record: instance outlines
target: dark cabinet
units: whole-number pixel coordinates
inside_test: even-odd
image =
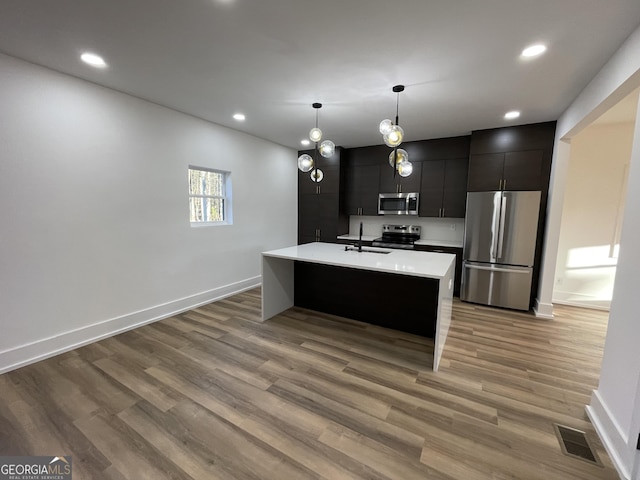
[[[323,173],[323,179],[319,182],[314,182],[311,178],[311,172],[302,172],[298,171],[298,194],[335,193],[340,193],[341,171],[341,167],[340,152],[336,148],[336,154],[329,158],[324,158],[318,154],[315,161],[318,167]],[[306,151],[309,155],[313,156],[313,151]]]
[[[298,226],[299,244],[318,241],[335,243],[338,235],[346,234],[349,230],[339,231],[340,220],[339,222],[339,194],[304,194],[299,195],[298,208]]]
[[[504,153],[481,154],[471,155],[469,160],[468,179],[467,191],[484,191],[501,190],[502,178],[504,166]]]
[[[404,193],[419,192],[421,176],[422,162],[412,161],[413,171],[408,177],[401,177],[397,172],[394,176],[394,169],[388,164],[388,157],[380,164],[379,187],[380,193]]]
[[[543,165],[543,150],[531,150],[529,151],[509,152],[505,153],[505,158],[503,176],[503,190],[543,190],[543,179],[542,175]]]
[[[346,200],[345,205],[347,215],[378,215],[378,200],[380,168],[378,164],[367,164],[356,159],[348,164],[346,171]]]
[[[454,296],[460,297],[460,292],[462,268],[462,259],[463,249],[455,247],[446,247],[426,245],[416,245],[416,251],[424,251],[438,253],[445,253],[452,254],[456,255],[455,267],[454,290]]]
[[[530,150],[526,151],[519,151],[499,153],[477,154],[471,155],[469,160],[468,191],[517,190],[543,190],[545,186],[543,176],[543,162],[544,154],[543,150]]]
[[[342,152],[342,148],[337,148],[335,154],[329,158],[325,158],[318,155],[317,165],[323,172],[324,176],[321,182],[314,182],[311,178],[309,172],[298,172],[298,243],[300,244],[318,241],[327,242],[335,242],[337,236],[348,233],[348,219],[341,211],[341,198],[343,177],[340,157]],[[313,151],[305,152],[312,155]]]
[[[519,190],[534,190],[547,191],[551,167],[551,162],[556,126],[555,122],[542,123],[499,128],[472,132],[470,150],[468,185],[468,191]]]
[[[457,158],[459,159],[436,160],[430,160],[422,162],[419,215],[425,217],[437,217],[464,218],[466,207],[467,177],[469,163],[467,158]]]

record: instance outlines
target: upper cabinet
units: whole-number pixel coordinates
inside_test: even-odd
[[[375,154],[375,147],[366,147],[346,150],[345,187],[345,209],[347,215],[378,215],[378,202],[380,169],[379,162]]]
[[[422,168],[420,194],[419,215],[425,217],[438,217],[465,218],[468,167],[469,137],[465,136],[415,142],[417,148],[412,148],[414,156],[421,160]]]
[[[505,153],[502,190],[543,190],[548,182],[543,176],[544,150],[526,150],[528,151],[507,152]]]
[[[384,145],[361,147],[344,150],[342,160],[346,162],[345,211],[346,215],[378,215],[378,193],[420,193],[419,216],[464,218],[465,213],[467,178],[470,136],[447,138],[406,142],[401,147],[407,151],[413,167],[413,173],[407,177],[395,176],[388,159],[392,150]]]
[[[464,218],[466,205],[468,158],[460,158],[458,159],[438,160],[426,161],[422,163],[422,178],[420,192],[420,200],[419,215],[425,217],[439,217]]]
[[[543,150],[530,150],[526,151],[471,155],[469,166],[468,191],[517,190],[540,190],[544,189],[543,168],[543,160],[544,154]]]
[[[342,149],[337,148],[336,151],[332,157],[326,158],[317,153],[314,161],[316,165],[323,173],[323,179],[319,182],[314,182],[311,178],[311,172],[304,172],[298,171],[298,190],[299,194],[327,193],[340,194],[341,170],[341,161]],[[297,154],[307,153],[314,158],[314,150],[306,150]]]
[[[539,190],[544,191],[548,190],[548,185],[555,130],[555,122],[544,123],[496,129],[473,132],[471,139],[467,191],[518,190]]]
[[[422,163],[412,160],[411,155],[409,158],[412,164],[413,168],[411,175],[404,177],[400,176],[397,172],[394,173],[394,169],[390,166],[387,153],[387,157],[381,162],[380,166],[379,185],[380,193],[404,193],[419,192],[420,187],[421,171]],[[387,146],[388,153],[392,152]]]

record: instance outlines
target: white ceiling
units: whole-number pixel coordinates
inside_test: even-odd
[[[397,83],[407,85],[400,97],[400,120],[408,141],[466,134],[473,130],[508,125],[502,115],[511,108],[523,111],[515,124],[555,120],[640,22],[640,1],[634,0],[115,0],[0,0],[0,51],[5,53],[297,149],[316,119],[311,102],[323,102],[319,125],[336,144],[350,147],[383,143],[376,129],[380,120],[395,114],[395,95],[390,88]],[[539,59],[524,61],[518,57],[523,47],[535,42],[546,42],[550,50]],[[79,55],[88,49],[102,55],[110,66],[105,70],[92,69],[79,61]],[[247,120],[241,124],[230,118],[237,110],[246,114]]]

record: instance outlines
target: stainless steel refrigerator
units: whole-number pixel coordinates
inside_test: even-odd
[[[467,196],[461,296],[461,300],[476,303],[522,310],[529,310],[538,225],[541,191],[494,191],[492,192],[470,192]]]

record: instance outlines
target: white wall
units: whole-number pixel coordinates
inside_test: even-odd
[[[640,427],[640,388],[637,388],[640,377],[640,356],[637,352],[640,344],[640,324],[637,320],[638,273],[640,269],[640,251],[637,247],[637,240],[640,236],[640,122],[636,122],[628,182],[628,194],[624,215],[619,258],[599,386],[594,392],[587,411],[622,478],[638,478],[638,455],[635,450],[637,437]],[[640,86],[640,26],[631,35],[559,119],[556,134],[545,239],[541,280],[537,302],[538,311],[547,312],[551,304],[566,174],[570,155],[568,140],[618,102]]]
[[[296,243],[297,179],[296,151],[0,54],[0,298],[0,373],[49,354],[260,284],[260,252]],[[232,171],[234,225],[192,228],[188,219],[187,170],[189,164]]]
[[[634,122],[627,123],[593,124],[571,139],[571,154],[565,190],[553,296],[553,302],[608,309],[611,301],[617,262],[617,249],[613,246],[619,243],[620,226],[625,198],[626,174],[631,154]]]
[[[633,148],[629,173],[627,200],[622,231],[619,261],[616,276],[600,380],[598,387],[594,392],[590,405],[590,413],[595,422],[600,423],[600,429],[614,447],[614,453],[628,478],[634,461],[637,456],[636,445],[640,429],[640,399],[638,385],[640,378],[640,323],[638,319],[638,286],[640,282],[640,252],[638,248],[638,238],[640,238],[640,122],[636,122]]]

